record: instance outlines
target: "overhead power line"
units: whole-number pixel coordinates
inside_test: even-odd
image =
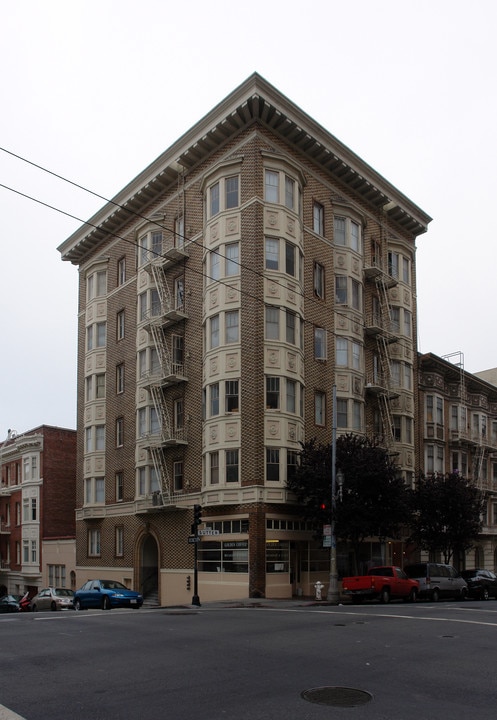
[[[187,238],[184,234],[178,233],[176,229],[168,227],[158,221],[129,208],[51,170],[3,147],[0,147],[1,151],[29,165],[62,181],[126,212],[131,216],[147,221],[158,228],[181,238],[183,242],[196,245],[205,251],[205,246],[197,241]],[[4,184],[0,183],[1,187],[22,197],[75,220],[86,226],[99,230],[99,226],[53,205]],[[227,257],[221,253],[218,253],[219,257],[234,263],[242,269],[249,271],[261,279],[267,277],[261,272],[256,270],[252,267]],[[130,240],[107,229],[109,235],[140,249],[144,249],[160,257],[160,254],[143,247],[138,241]],[[232,287],[231,283],[212,277],[206,273],[197,271],[189,266],[190,271],[206,279],[215,281],[227,286]],[[314,323],[303,318],[304,324],[324,329],[327,333],[335,337],[341,337],[334,331],[323,325],[318,326]],[[312,303],[321,304],[315,297],[296,290],[295,294]],[[244,290],[238,289],[239,293],[265,305],[264,300]],[[337,315],[350,319],[350,316],[335,309]],[[286,289],[285,285],[274,278],[274,284]],[[364,330],[364,323],[360,323]]]

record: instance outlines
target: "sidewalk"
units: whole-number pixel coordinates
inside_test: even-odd
[[[297,597],[295,598],[276,599],[270,598],[249,598],[233,600],[228,600],[208,601],[204,602],[200,599],[200,607],[219,608],[275,608],[296,609],[300,607],[321,606],[333,606],[325,599],[319,601],[311,597]],[[194,608],[199,607],[194,605],[186,605],[182,607]],[[340,601],[339,605],[343,605],[342,601]]]

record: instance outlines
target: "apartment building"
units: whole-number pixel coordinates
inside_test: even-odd
[[[377,435],[398,457],[402,473],[410,483],[415,469],[416,238],[426,231],[431,217],[260,76],[255,73],[208,113],[59,247],[62,258],[79,268],[78,439],[76,534],[78,583],[102,572],[168,604],[191,601],[194,551],[190,538],[194,503],[202,506],[201,542],[197,546],[200,599],[289,596],[308,592],[329,561],[329,553],[317,545],[286,488],[286,479],[295,469],[301,441],[315,437],[322,442],[331,442],[333,385],[337,391],[337,431]]]
[[[47,584],[70,587],[75,584],[75,497],[76,475],[76,431],[67,429],[44,425],[20,434],[10,431],[5,441],[0,444],[0,585],[4,585],[10,593],[23,594],[28,590],[32,595]]]
[[[442,358],[430,353],[419,355],[419,413],[418,452],[421,470],[427,475],[458,471],[483,491],[486,499],[486,508],[482,532],[475,547],[468,553],[466,558],[456,558],[456,563],[461,566],[483,568],[494,571],[497,566],[497,386],[486,380],[490,372],[474,374],[465,371],[463,352],[456,352]]]

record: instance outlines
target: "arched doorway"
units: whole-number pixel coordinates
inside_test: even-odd
[[[485,567],[484,560],[484,555],[483,548],[480,546],[475,546],[474,551],[474,565],[472,565],[472,567],[477,568],[483,568]]]
[[[151,605],[159,605],[159,560],[158,545],[154,536],[149,533],[142,538],[140,553],[140,566],[139,570],[140,578],[140,590],[144,597],[144,601]]]

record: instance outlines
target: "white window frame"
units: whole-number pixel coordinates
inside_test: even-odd
[[[278,341],[280,338],[280,308],[275,306],[266,305],[265,310],[265,339]]]
[[[90,528],[88,531],[88,557],[101,557],[101,533],[100,529],[96,528]]]
[[[315,391],[314,402],[315,408],[314,417],[314,421],[317,426],[325,427],[326,421],[326,393],[319,391]]]
[[[324,206],[320,203],[314,200],[313,205],[313,228],[314,232],[324,237]]]
[[[314,262],[314,295],[320,299],[324,299],[325,295],[325,271],[324,266],[317,262]]]
[[[348,339],[341,337],[336,337],[335,343],[336,351],[335,349],[336,357],[336,365],[342,367],[348,367]]]
[[[115,528],[115,557],[124,557],[124,525],[116,525]]]
[[[116,419],[116,447],[120,448],[124,446],[124,417],[121,416]]]
[[[173,486],[175,492],[182,492],[184,485],[184,466],[183,461],[174,461],[173,464]]]
[[[279,272],[280,260],[279,256],[280,248],[280,242],[278,238],[270,237],[265,237],[265,269],[271,271]]]
[[[327,359],[327,334],[326,329],[318,327],[314,327],[314,356],[316,360],[322,360],[322,361]]]
[[[230,311],[225,311],[225,344],[230,344],[239,342],[239,310],[234,310]]]
[[[116,366],[116,394],[122,394],[124,391],[124,382],[125,376],[124,367],[124,363],[121,363]]]

